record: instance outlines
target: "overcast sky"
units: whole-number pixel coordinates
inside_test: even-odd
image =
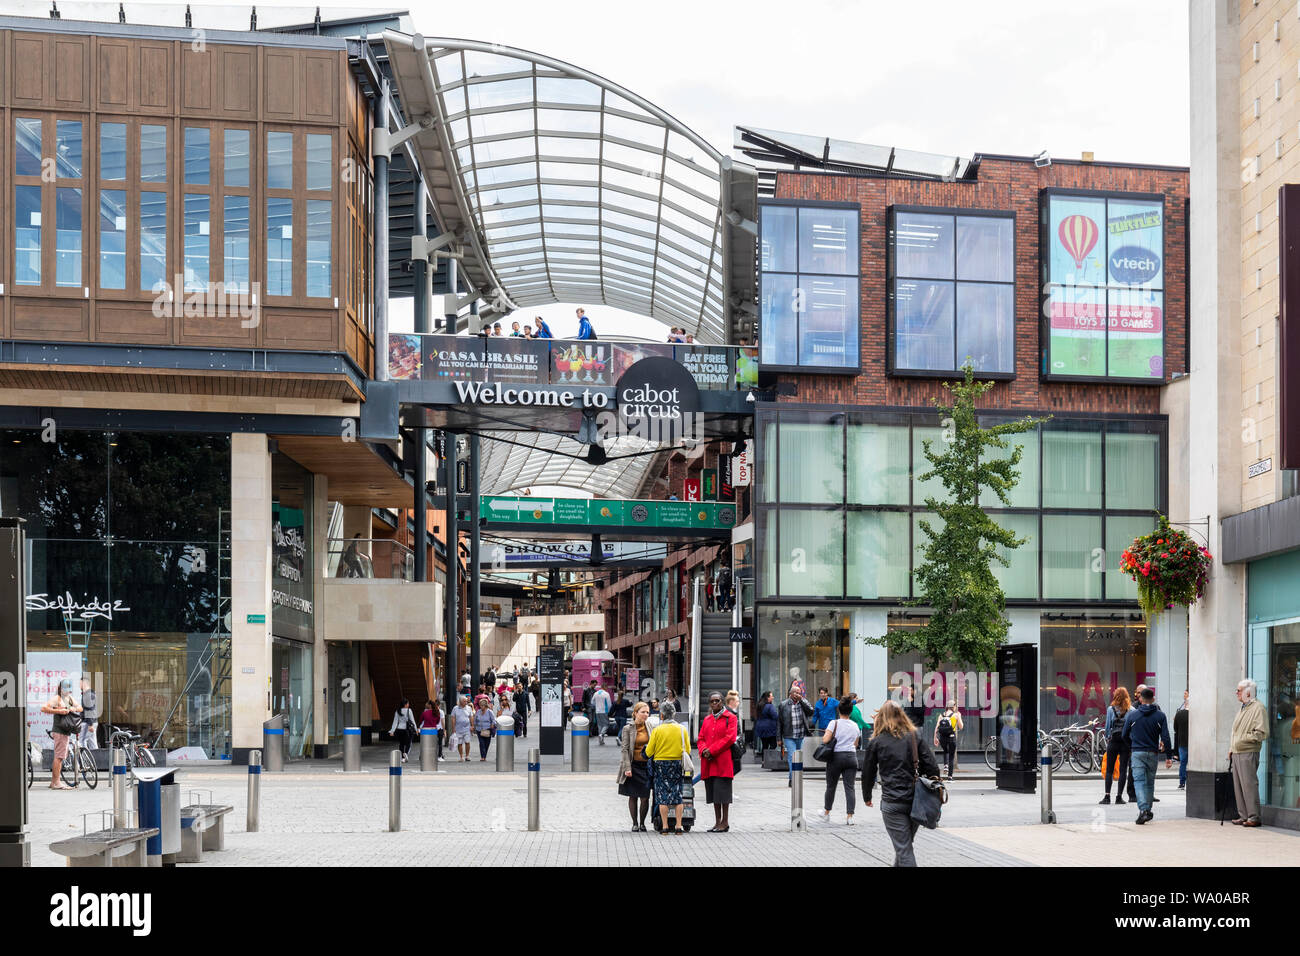
[[[546,54],[595,72],[650,100],[729,153],[735,123],[909,149],[966,156],[981,152],[1077,158],[1086,149],[1099,160],[1185,165],[1189,160],[1187,0],[1088,0],[1082,4],[1033,0],[928,0],[923,4],[859,0],[744,0],[727,3],[697,0],[634,4],[577,0],[494,0],[490,3],[409,1],[414,27],[429,37],[472,38]],[[599,329],[661,336],[642,319],[631,323],[600,306],[589,309]],[[573,334],[573,306],[543,308],[557,335]],[[403,302],[394,308],[395,327],[410,320]]]
[[[663,2],[652,5],[584,2],[494,0],[492,5],[420,2],[410,4],[414,25],[427,36],[469,37],[546,54],[596,72],[655,103],[728,153],[736,123],[889,146],[965,156],[983,152],[1078,158],[1085,149],[1106,160],[1185,165],[1189,160],[1187,0],[1091,0],[1075,3],[1016,0],[928,0],[923,4],[830,0],[735,2]],[[600,306],[590,310],[599,329],[645,332],[644,318],[631,322]],[[557,335],[572,334],[572,306],[542,309]]]

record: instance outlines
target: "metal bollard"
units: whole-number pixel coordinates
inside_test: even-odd
[[[260,784],[262,756],[261,751],[254,750],[249,754],[248,775],[248,798],[246,832],[258,832],[260,816]]]
[[[1052,748],[1050,744],[1046,744],[1042,747],[1040,760],[1042,775],[1041,798],[1041,811],[1040,822],[1046,824],[1054,824],[1058,821],[1052,808],[1052,778],[1053,774],[1052,761]]]
[[[589,748],[590,742],[589,729],[590,721],[585,717],[580,715],[572,718],[571,723],[571,757],[570,764],[571,772],[589,772]]]
[[[420,766],[421,772],[437,772],[437,754],[438,732],[437,728],[427,727],[420,730]]]
[[[801,751],[795,751],[792,755],[791,798],[791,832],[806,832],[806,823],[803,808],[803,760]]]
[[[528,754],[528,831],[535,832],[540,831],[539,814],[540,786],[540,776],[541,766],[539,749],[533,747]]]
[[[515,734],[513,717],[503,716],[498,719],[498,726],[496,734],[496,772],[514,772],[514,758]]]
[[[263,723],[263,753],[264,769],[269,772],[279,772],[284,770],[285,741],[284,715],[277,714]]]
[[[361,729],[357,727],[344,727],[343,732],[343,772],[359,772],[361,768]]]
[[[131,812],[128,801],[128,789],[129,779],[125,751],[121,748],[113,748],[112,753],[112,784],[113,806],[113,828],[126,828],[130,827]]]
[[[390,755],[389,817],[389,832],[399,832],[401,828],[401,792],[402,756],[400,750],[393,750]]]

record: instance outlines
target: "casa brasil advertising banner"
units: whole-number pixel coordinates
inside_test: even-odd
[[[1046,247],[1048,263],[1047,315],[1050,323],[1049,375],[1143,379],[1163,378],[1163,281],[1164,216],[1163,200],[1048,194]]]
[[[525,339],[513,337],[492,337],[391,333],[388,345],[389,377],[394,380],[452,381],[461,380],[528,385],[568,385],[613,386],[627,369],[642,359],[656,356],[673,359],[685,367],[702,390],[724,391],[757,388],[757,349],[713,346]]]

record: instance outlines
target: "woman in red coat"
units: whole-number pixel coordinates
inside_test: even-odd
[[[729,828],[729,807],[732,801],[732,785],[734,774],[732,759],[732,746],[737,739],[738,727],[736,715],[724,707],[721,695],[715,691],[710,697],[710,713],[701,724],[698,736],[698,746],[701,760],[700,773],[705,782],[707,802],[713,805],[716,824],[707,832],[727,832]]]

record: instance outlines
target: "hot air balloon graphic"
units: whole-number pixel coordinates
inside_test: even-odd
[[[1076,268],[1082,270],[1084,261],[1096,244],[1099,234],[1098,226],[1093,219],[1076,213],[1063,219],[1058,228],[1058,234],[1063,248],[1074,260]]]

